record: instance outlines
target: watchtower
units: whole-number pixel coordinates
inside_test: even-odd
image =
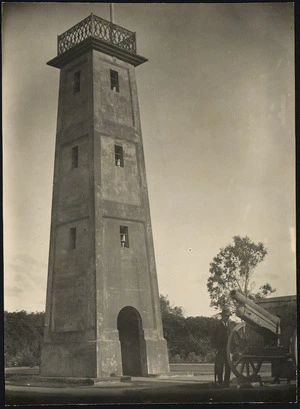
[[[47,64],[60,69],[60,78],[52,207],[44,343],[42,353],[41,376],[101,377],[116,374],[143,376],[169,372],[167,346],[163,335],[147,186],[135,72],[135,67],[148,60],[136,54],[136,34],[92,14],[58,37],[58,55]]]

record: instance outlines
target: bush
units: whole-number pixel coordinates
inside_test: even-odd
[[[179,354],[174,355],[176,356],[170,356],[170,363],[182,363],[184,362],[182,358],[181,358]]]
[[[182,307],[172,307],[167,297],[161,296],[160,298],[164,336],[167,342],[169,351],[169,359],[171,363],[181,363],[188,362],[192,363],[207,362],[213,362],[215,354],[213,344],[213,335],[218,322],[217,318],[209,317],[183,317]]]
[[[34,366],[39,365],[40,361],[42,338],[43,340],[44,317],[44,313],[26,313],[26,311],[15,312],[9,313],[5,311],[4,314],[4,326],[5,330],[4,335],[4,347],[5,365],[6,367],[19,366]]]
[[[214,363],[215,361],[215,359],[216,351],[212,350],[208,352],[206,356],[206,362],[209,363]]]

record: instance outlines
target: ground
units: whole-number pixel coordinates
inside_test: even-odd
[[[296,402],[296,383],[292,382],[289,386],[284,379],[279,385],[272,385],[268,367],[263,368],[262,373],[263,387],[258,384],[238,385],[235,379],[232,375],[230,387],[219,389],[214,383],[213,364],[192,364],[190,365],[171,365],[171,372],[169,376],[153,378],[146,378],[132,377],[131,380],[118,378],[110,381],[101,381],[93,385],[57,383],[40,383],[37,378],[29,375],[37,372],[38,368],[32,369],[22,368],[6,370],[6,386],[5,401],[6,405],[57,404],[72,404],[139,403],[186,403],[239,402]]]

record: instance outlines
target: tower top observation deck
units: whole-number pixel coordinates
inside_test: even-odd
[[[81,51],[86,49],[91,46],[96,49],[105,53],[119,58],[136,66],[148,60],[138,55],[136,51],[136,33],[128,30],[111,22],[92,14],[60,35],[58,35],[57,42],[57,57],[47,63],[60,69],[69,58],[77,56]]]
[[[128,30],[122,27],[101,18],[92,14],[62,34],[58,36],[57,45],[57,50],[58,56],[80,43],[89,37],[95,37],[108,43],[113,44],[132,53],[136,53],[136,33]]]

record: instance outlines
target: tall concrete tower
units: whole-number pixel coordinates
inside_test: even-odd
[[[167,346],[163,336],[148,196],[135,73],[135,67],[148,60],[136,53],[135,33],[95,16],[91,15],[58,37],[58,55],[47,64],[60,69],[60,78],[50,245],[44,342],[42,354],[41,376],[101,377],[116,374],[144,376],[169,372]]]

